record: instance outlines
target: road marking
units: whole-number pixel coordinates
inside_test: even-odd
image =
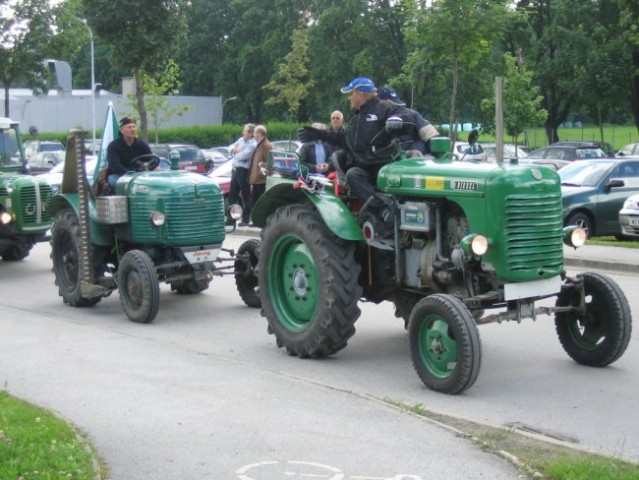
[[[275,460],[273,461],[264,461],[250,464],[240,467],[235,472],[239,480],[275,480],[274,474],[283,476],[279,478],[317,479],[324,480],[423,480],[420,476],[405,474],[399,474],[392,477],[364,476],[347,476],[338,468],[323,464],[313,462],[299,461],[288,461],[282,462]]]

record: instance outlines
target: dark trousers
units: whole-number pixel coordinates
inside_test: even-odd
[[[374,187],[374,183],[376,180],[378,171],[381,167],[374,168],[372,171],[367,171],[360,167],[350,167],[346,173],[346,184],[363,204],[367,202],[372,197],[368,207],[369,210],[376,212],[384,205],[383,201],[376,195],[376,191]]]
[[[257,202],[257,201],[260,197],[265,191],[266,184],[253,184],[251,185],[252,199],[252,206],[254,206]]]
[[[252,203],[251,190],[248,178],[249,170],[246,168],[238,167],[234,167],[232,174],[228,202],[229,206],[231,205],[240,203],[240,193],[243,207],[243,212],[242,221],[248,223],[249,221],[252,208]]]

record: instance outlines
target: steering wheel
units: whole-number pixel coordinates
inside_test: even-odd
[[[155,154],[144,154],[138,156],[131,160],[131,164],[133,168],[137,171],[148,171],[153,170],[159,165],[160,161],[160,157]]]

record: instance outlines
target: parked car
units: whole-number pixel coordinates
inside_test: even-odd
[[[476,143],[471,146],[471,144],[467,142],[458,142],[460,141],[454,143],[453,159],[460,161],[485,161],[486,155],[483,148],[480,144]]]
[[[60,151],[64,152],[66,150],[64,144],[58,141],[51,141],[32,140],[24,142],[24,151],[26,160],[30,161],[31,157],[36,154],[40,152],[47,152]]]
[[[615,156],[618,157],[625,157],[632,156],[639,157],[639,142],[635,143],[631,143],[625,146],[617,152]]]
[[[526,147],[520,145],[510,144],[508,143],[503,145],[503,152],[504,160],[508,160],[512,158],[522,158],[526,157],[530,150]],[[485,161],[494,163],[496,160],[496,145],[493,143],[482,143],[481,145],[484,151],[484,156]]]
[[[605,153],[607,157],[612,157],[616,154],[614,147],[610,143],[597,141],[560,141],[552,144],[552,146],[563,146],[586,147],[590,147],[597,148],[601,149]]]
[[[619,222],[619,212],[628,196],[639,194],[639,159],[630,159],[626,160],[606,158],[576,161],[558,171],[561,181],[564,225],[581,225],[587,232],[589,237],[607,235],[619,236],[622,232]]]
[[[51,186],[53,193],[59,193],[61,189],[64,167],[64,160],[63,160],[46,173],[39,174],[38,177],[43,179]],[[97,156],[93,155],[86,155],[86,173],[89,184],[93,184],[93,179],[97,162]]]
[[[289,151],[298,152],[302,145],[302,142],[295,140],[276,140],[271,142],[274,151]]]
[[[561,145],[553,144],[549,146],[539,148],[531,152],[519,162],[527,164],[534,163],[534,164],[545,165],[558,170],[576,160],[580,160],[600,158],[609,158],[604,151],[599,148],[591,146],[569,145]]]
[[[232,158],[229,156],[227,156],[218,149],[204,149],[202,150],[207,160],[213,161],[213,169],[217,168],[224,163],[228,162]]]
[[[60,163],[64,163],[66,153],[63,149],[58,151],[43,151],[33,154],[28,161],[29,172],[32,174],[39,174],[47,172]]]
[[[203,151],[195,145],[187,144],[170,143],[168,144],[150,144],[151,151],[163,160],[170,161],[169,154],[171,150],[175,150],[180,154],[179,165],[179,169],[191,171],[203,174],[207,173],[213,168],[214,162],[207,159]]]
[[[215,146],[217,147],[212,147],[206,150],[211,151],[216,151],[222,153],[227,159],[231,159],[232,157],[229,146]]]
[[[232,172],[232,162],[228,161],[209,172],[208,175],[209,177],[214,179],[217,183],[223,193],[224,197],[224,202],[225,212],[229,211],[228,210],[228,197],[230,189],[231,180]]]
[[[619,212],[618,216],[622,237],[639,237],[639,194],[635,194],[627,198],[623,204],[622,208]]]

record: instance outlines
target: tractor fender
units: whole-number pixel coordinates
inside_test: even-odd
[[[89,205],[89,223],[91,242],[97,245],[108,246],[113,244],[113,235],[110,226],[97,223],[96,203],[90,200]],[[80,217],[78,204],[79,200],[77,194],[57,194],[52,197],[47,206],[47,210],[53,219],[60,210],[69,208],[73,209],[77,216]]]
[[[252,212],[251,218],[254,224],[262,228],[266,225],[267,219],[278,207],[295,204],[313,204],[329,229],[338,237],[350,241],[364,241],[365,237],[354,215],[343,201],[332,194],[324,191],[318,193],[310,192],[300,188],[293,188],[292,183],[280,183],[274,185],[261,195]]]

